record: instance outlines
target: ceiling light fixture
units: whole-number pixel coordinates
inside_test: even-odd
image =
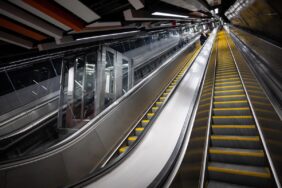
[[[167,13],[159,12],[155,12],[153,13],[152,14],[152,15],[157,16],[162,16],[171,17],[184,18],[188,18],[189,16],[180,15],[176,14]]]
[[[101,38],[106,37],[113,36],[122,35],[136,33],[141,31],[137,30],[133,30],[135,31],[122,32],[118,33],[114,33],[110,34],[100,35],[88,37],[81,38],[77,38],[76,41],[84,40],[93,39]]]

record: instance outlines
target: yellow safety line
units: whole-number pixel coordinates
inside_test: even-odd
[[[218,111],[236,111],[234,110],[238,111],[236,110],[240,111],[243,110],[241,111],[247,110],[251,110],[247,107],[241,107],[237,108],[213,108],[213,110]]]
[[[246,96],[242,94],[243,95],[224,95],[218,96],[214,96],[214,98],[228,98],[241,97],[246,97]]]
[[[235,174],[249,176],[264,178],[270,178],[271,176],[269,172],[265,173],[261,172],[248,171],[236,169],[223,168],[221,167],[208,166],[208,170],[211,171],[226,173],[231,174]]]
[[[212,118],[217,119],[250,119],[254,117],[252,116],[212,116]]]
[[[239,100],[235,101],[215,101],[214,104],[226,104],[239,103],[246,103],[249,101],[245,100]]]
[[[236,128],[241,129],[254,129],[255,127],[255,125],[212,125],[212,128],[219,129],[238,129]]]
[[[253,152],[247,151],[235,151],[227,150],[213,149],[209,149],[209,153],[212,154],[216,154],[231,155],[247,156],[254,157],[264,157],[264,152],[262,150],[258,151],[251,151]]]
[[[119,150],[120,153],[123,153],[127,150],[128,146],[124,146],[126,147],[121,147]]]
[[[259,141],[259,137],[257,136],[250,137],[248,136],[226,136],[212,135],[211,138],[213,140],[227,140],[242,141],[253,141],[257,142]]]
[[[137,131],[143,131],[145,129],[142,127],[138,127],[134,129]]]
[[[240,85],[236,85],[226,86],[215,86],[215,89],[227,88],[231,88],[242,87],[241,83]]]
[[[134,141],[137,140],[137,136],[130,136],[132,137],[128,137],[129,142],[130,141]]]
[[[224,93],[227,92],[225,93],[238,92],[243,92],[243,89],[239,89],[235,90],[227,90],[215,91],[215,93]]]
[[[149,120],[142,120],[142,123],[149,123]]]

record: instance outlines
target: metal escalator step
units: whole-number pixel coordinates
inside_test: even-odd
[[[218,102],[222,101],[235,100],[246,100],[246,95],[242,94],[238,94],[240,95],[224,95],[214,96],[214,101]]]
[[[135,129],[135,133],[138,137],[144,130],[144,128],[142,127],[138,127],[136,128]]]
[[[232,72],[236,71],[235,67],[224,67],[226,68],[221,68],[216,70],[218,73],[221,72],[234,71]]]
[[[227,115],[251,115],[251,112],[249,107],[236,107],[232,108],[226,107],[224,108],[213,108],[213,114],[216,115],[220,116]]]
[[[256,129],[255,125],[212,125],[212,133],[216,135],[235,135],[250,136],[254,136],[258,134]]]
[[[238,74],[238,73],[234,71],[232,72],[226,72],[216,73],[216,77],[221,76],[228,76],[232,75],[237,76]]]
[[[147,119],[141,121],[141,123],[142,127],[146,127],[147,125],[150,121],[151,120],[145,120]]]
[[[147,117],[149,120],[156,114],[153,113],[147,113]]]
[[[271,174],[268,168],[266,167],[261,167],[242,165],[237,165],[233,164],[223,163],[210,162],[208,165],[208,173],[209,179],[213,180],[242,185],[252,186],[259,187],[271,187],[272,183],[271,178]]]
[[[233,81],[240,81],[240,78],[238,77],[234,78],[216,78],[216,82],[220,82]]]
[[[248,101],[246,100],[228,100],[226,101],[214,101],[213,103],[215,107],[216,108],[233,107],[248,107],[249,105],[248,106]]]
[[[232,74],[234,75],[218,75],[217,74],[216,79],[224,79],[233,78],[233,79],[237,78],[238,79],[239,78],[237,74]]]
[[[267,164],[265,160],[265,156],[263,150],[246,149],[230,148],[215,147],[211,147],[210,146],[209,151],[210,160],[214,162],[220,162],[245,165],[265,166]]]
[[[217,86],[221,86],[230,85],[241,84],[241,81],[239,80],[235,81],[231,81],[227,82],[229,81],[217,82],[214,84]]]
[[[125,152],[128,148],[128,146],[124,146],[124,147],[119,148],[119,153],[121,154]]]
[[[212,119],[213,124],[234,124],[232,125],[240,124],[238,125],[247,124],[254,124],[253,116],[249,115],[218,115],[214,115],[213,114]]]
[[[255,187],[248,186],[244,186],[236,184],[225,183],[223,182],[213,181],[209,181],[207,187],[208,188],[253,188]]]
[[[139,136],[131,136],[127,138],[128,144],[129,145],[130,145],[136,141],[138,137]]]
[[[154,113],[160,108],[156,106],[155,106],[153,107],[152,108],[152,112]]]
[[[245,136],[227,135],[212,135],[210,136],[211,140],[211,146],[214,147],[222,147],[233,148],[252,149],[261,149],[262,147],[260,140],[258,136]]]
[[[217,95],[218,94],[225,95],[230,94],[234,95],[239,94],[244,94],[244,90],[242,89],[237,89],[235,90],[225,90],[215,91],[213,92]]]
[[[244,87],[240,84],[236,84],[238,85],[234,85],[222,86],[217,86],[216,85],[215,90],[218,91],[229,89],[241,89]]]

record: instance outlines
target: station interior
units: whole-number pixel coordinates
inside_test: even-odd
[[[282,188],[282,0],[41,0],[0,0],[0,188],[193,188]]]

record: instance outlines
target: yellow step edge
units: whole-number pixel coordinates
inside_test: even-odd
[[[145,120],[140,121],[143,123],[149,123],[150,120],[145,119]]]
[[[152,107],[152,110],[158,110],[160,108],[158,107]]]
[[[214,96],[214,98],[228,98],[241,97],[246,97],[246,96],[242,94],[243,95],[224,95],[218,96]]]
[[[222,72],[218,73],[217,71],[216,76],[220,76],[231,75],[235,75],[236,74],[237,76],[238,73],[234,71],[230,72]]]
[[[144,128],[142,127],[138,127],[134,129],[136,130],[135,131],[139,132],[144,131]]]
[[[241,83],[239,80],[238,81],[224,82],[217,82],[216,85],[220,85],[229,84],[234,84]]]
[[[136,136],[130,136],[130,138],[129,136],[127,140],[130,141],[136,141],[138,137]]]
[[[167,99],[165,98],[167,97],[161,97],[158,99],[163,100]]]
[[[241,83],[240,85],[236,85],[226,86],[215,86],[215,89],[227,88],[231,88],[242,87]]]
[[[248,176],[263,178],[270,178],[271,176],[270,172],[266,173],[260,172],[248,171],[236,169],[232,169],[220,167],[208,166],[208,170],[210,171],[226,173],[230,174],[234,174]]]
[[[218,82],[218,80],[224,81],[233,80],[240,80],[239,77],[235,77],[237,78],[222,78],[216,79],[216,82]]]
[[[241,107],[237,108],[213,108],[214,111],[241,111],[242,109],[242,111],[246,110],[250,110],[250,108],[246,107]]]
[[[214,104],[226,104],[239,103],[246,103],[249,101],[245,100],[238,100],[234,101],[215,101]]]
[[[157,105],[161,105],[163,103],[161,102],[156,102]]]
[[[237,72],[235,68],[236,67],[227,67],[225,68],[220,68],[215,71],[217,72]]]
[[[251,119],[254,117],[252,116],[212,116],[212,118],[217,119]]]
[[[257,142],[259,141],[259,137],[257,136],[249,137],[251,136],[227,136],[215,135],[217,136],[213,135],[211,136],[210,136],[212,140],[226,140],[233,141],[231,140],[236,141],[253,141]]]
[[[227,150],[213,149],[209,149],[209,153],[212,154],[230,155],[248,156],[249,157],[263,157],[265,156],[263,151],[262,150],[258,151],[251,151],[253,152],[247,151],[233,151]]]
[[[154,113],[147,113],[147,116],[151,117],[155,115]]]
[[[123,147],[119,148],[119,153],[124,153],[128,148],[128,146]]]
[[[255,125],[212,125],[212,128],[215,129],[255,129]]]
[[[234,92],[242,92],[245,90],[241,89],[237,89],[239,90],[225,90],[219,91],[215,91],[215,93],[220,93],[229,92],[227,93]]]

